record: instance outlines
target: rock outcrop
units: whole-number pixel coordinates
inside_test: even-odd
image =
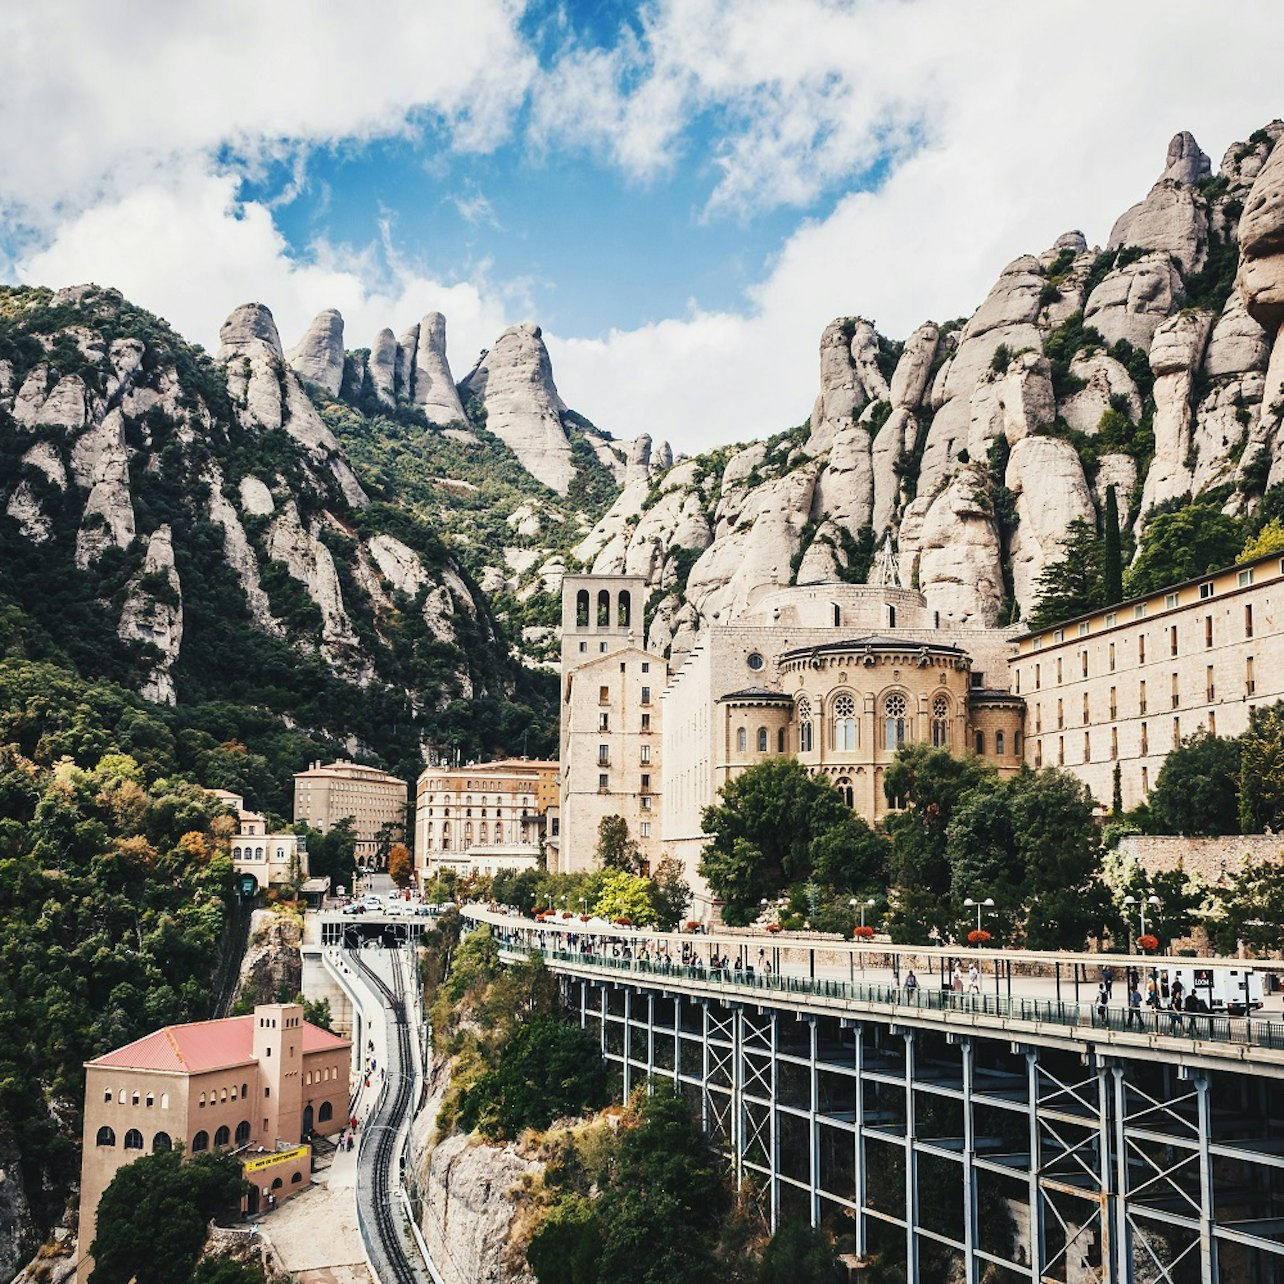
[[[1145,199],[1123,214],[1114,224],[1107,247],[1134,246],[1169,254],[1177,258],[1185,271],[1198,271],[1206,261],[1208,244],[1208,210],[1206,201],[1196,188],[1197,182],[1211,175],[1211,163],[1189,132],[1181,132],[1170,141],[1164,172]]]
[[[379,404],[389,409],[396,408],[398,358],[398,344],[393,332],[385,327],[376,335],[371,347],[366,368],[372,392]]]
[[[1240,260],[1236,283],[1251,317],[1267,331],[1274,333],[1284,319],[1284,150],[1276,146],[1263,163],[1253,182],[1238,225]]]
[[[445,317],[437,311],[426,314],[416,328],[417,338],[410,375],[410,399],[423,410],[430,423],[441,425],[464,422],[465,415],[446,356]]]
[[[251,917],[248,946],[242,960],[232,1005],[279,1002],[281,994],[294,995],[302,992],[302,921],[287,911],[254,910]]]
[[[465,395],[476,397],[486,412],[486,427],[503,440],[532,475],[558,493],[565,494],[575,474],[570,445],[561,420],[566,410],[554,384],[551,363],[539,327],[529,323],[510,327],[482,357],[460,386]]]
[[[171,527],[162,525],[150,535],[142,568],[128,583],[117,631],[123,641],[144,644],[158,653],[140,690],[144,697],[158,703],[173,705],[178,702],[172,670],[179,654],[183,633],[183,611],[181,585],[175,564]]]
[[[343,318],[336,309],[325,309],[314,318],[300,342],[287,356],[290,366],[300,378],[324,389],[333,396],[338,396],[343,382],[345,353],[343,344],[344,332]]]

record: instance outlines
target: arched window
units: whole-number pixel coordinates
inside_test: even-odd
[[[747,728],[741,727],[737,732],[736,746],[739,753],[745,753],[747,750]]]
[[[160,1108],[166,1111],[169,1107],[169,1095],[167,1092],[161,1094],[160,1103]]]
[[[472,846],[473,832],[472,821],[466,821],[464,829],[464,850],[468,850]]]
[[[949,701],[945,695],[937,695],[934,699],[932,705],[931,734],[931,742],[934,747],[942,748],[947,747],[949,742],[948,729]]]
[[[124,1139],[124,1149],[142,1151],[144,1147],[144,1142],[142,1134],[138,1129],[131,1128],[126,1133]]]
[[[126,1090],[123,1088],[118,1091],[118,1102],[122,1105],[126,1104],[127,1096]]]
[[[907,732],[907,700],[903,694],[893,693],[886,697],[884,704],[885,747],[890,750],[895,750],[905,741]]]
[[[255,860],[263,860],[263,847],[256,847],[255,852]]]
[[[768,732],[766,727],[759,727],[757,733],[756,741],[757,745],[757,751],[764,754],[768,749]]]
[[[619,627],[626,628],[630,626],[631,618],[631,595],[629,591],[623,590],[618,594],[617,603],[617,623]]]
[[[777,752],[783,755],[786,751],[786,734],[785,730],[782,726],[777,733]]]
[[[857,724],[855,714],[855,701],[850,694],[841,694],[834,699],[832,707],[833,721],[833,749],[838,750],[854,750],[857,746]]]
[[[835,786],[848,807],[854,807],[854,793],[850,778],[844,776],[837,779]]]
[[[238,1146],[247,1143],[250,1139],[250,1125],[248,1121],[241,1121],[237,1126],[235,1134],[235,1139]]]
[[[985,752],[985,737],[983,731],[979,730],[975,732],[975,753],[982,756]]]
[[[246,1083],[242,1083],[241,1088],[241,1097],[243,1098],[248,1097],[248,1086]]]
[[[449,821],[443,822],[442,833],[442,842],[441,849],[445,851],[451,850],[451,826]]]
[[[283,1178],[278,1177],[273,1180],[271,1185],[271,1189],[274,1190],[282,1188],[284,1184]]]
[[[242,854],[242,850],[239,846],[235,846],[233,850],[233,855],[234,859],[240,859]]]
[[[1001,730],[995,731],[995,751],[996,755],[1005,755],[1005,733]]]
[[[217,1147],[225,1147],[229,1145],[231,1138],[230,1128],[225,1125],[218,1127],[214,1137],[214,1145]]]
[[[479,827],[479,843],[483,846],[487,845],[489,833],[487,822],[482,821]]]
[[[318,1117],[319,1122],[327,1122],[331,1120],[333,1116],[333,1107],[331,1102],[325,1101],[319,1106]]]
[[[167,1132],[161,1131],[155,1134],[153,1141],[152,1149],[154,1153],[172,1150],[172,1140],[170,1136]]]
[[[292,1175],[291,1180],[291,1184],[299,1184],[302,1180],[301,1172],[296,1171]]]
[[[104,1093],[104,1102],[109,1103],[113,1102],[114,1092],[110,1089],[106,1089]]]
[[[194,1135],[192,1142],[191,1149],[193,1153],[206,1151],[209,1147],[209,1136],[207,1131],[201,1130]]]
[[[597,607],[597,627],[602,628],[609,627],[610,601],[609,590],[603,589],[598,592]]]
[[[98,1131],[96,1137],[96,1146],[114,1147],[116,1144],[116,1136],[113,1129],[108,1126],[103,1126]]]
[[[576,605],[576,628],[587,628],[589,624],[590,597],[587,589],[582,589],[577,592]]]
[[[814,734],[812,716],[812,709],[809,699],[803,698],[797,703],[797,712],[799,732],[799,753],[812,753]]]
[[[148,1092],[145,1097],[145,1105],[148,1109],[154,1107],[155,1099],[153,1093]]]

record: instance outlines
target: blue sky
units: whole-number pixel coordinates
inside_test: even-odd
[[[212,349],[224,316],[251,298],[272,307],[288,347],[321,307],[343,311],[349,347],[365,346],[382,325],[401,331],[430,309],[444,312],[455,376],[507,325],[530,319],[543,325],[563,398],[619,438],[646,431],[685,450],[763,435],[804,420],[816,392],[817,340],[833,316],[864,314],[897,338],[922,321],[971,313],[1005,263],[1074,227],[1103,244],[1113,220],[1159,176],[1169,136],[1190,128],[1213,158],[1275,115],[1284,8],[1273,0],[1241,0],[1235,24],[1212,24],[1198,0],[1140,0],[1112,10],[1107,33],[1096,0],[1057,0],[1017,7],[991,0],[669,0],[521,4],[519,0],[366,0],[362,7],[167,0],[52,0],[0,13],[0,279],[56,285],[89,279],[116,286]]]

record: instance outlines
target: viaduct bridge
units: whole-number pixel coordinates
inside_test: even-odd
[[[868,1278],[920,1284],[1088,1284],[1284,1284],[1284,1021],[1144,1010],[1129,1027],[1123,1003],[1127,970],[1236,966],[1235,961],[1012,953],[985,956],[981,992],[961,994],[941,985],[942,968],[961,951],[782,939],[750,934],[682,936],[557,920],[552,925],[468,906],[464,916],[492,927],[510,960],[538,952],[561,979],[569,1006],[622,1076],[625,1093],[652,1075],[673,1080],[774,1227],[784,1217],[802,1216],[852,1237],[857,1260],[877,1263]],[[1102,965],[1116,973],[1113,1005],[1102,1016],[1094,1002]],[[921,985],[904,987],[911,967]]]

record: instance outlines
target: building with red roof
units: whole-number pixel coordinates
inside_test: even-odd
[[[181,1145],[187,1155],[222,1149],[240,1157],[253,1188],[250,1211],[298,1192],[310,1183],[312,1134],[330,1135],[343,1129],[349,1113],[352,1043],[304,1020],[301,1004],[265,1004],[249,1015],[165,1027],[86,1063],[80,1214],[81,1258],[76,1279],[84,1284],[94,1267],[87,1253],[95,1235],[98,1201],[118,1170],[141,1155]]]

